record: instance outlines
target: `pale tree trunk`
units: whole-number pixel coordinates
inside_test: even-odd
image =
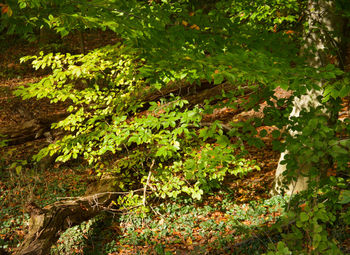
[[[327,65],[327,50],[334,47],[330,40],[330,36],[334,31],[338,31],[341,24],[341,19],[337,17],[335,10],[334,1],[318,0],[309,0],[307,14],[308,12],[308,19],[309,29],[305,33],[305,44],[302,50],[302,54],[308,54],[312,48],[316,49],[313,55],[307,59],[309,66],[317,68]],[[299,117],[302,110],[310,111],[310,108],[322,107],[321,102],[316,98],[321,96],[323,91],[321,90],[309,90],[306,94],[294,99],[292,112],[291,112],[290,117]],[[311,168],[310,164],[305,164],[299,163],[298,177],[296,181],[291,181],[284,190],[285,194],[291,195],[307,189],[308,187],[308,177],[302,176]],[[281,155],[278,166],[276,170],[275,181],[275,185],[273,193],[278,194],[282,193],[283,174],[287,169],[286,165],[281,163],[288,151],[284,151]],[[328,115],[327,108],[323,105],[323,110],[324,114]],[[335,42],[339,42],[340,38],[333,38]],[[297,133],[290,132],[292,136],[296,135]]]

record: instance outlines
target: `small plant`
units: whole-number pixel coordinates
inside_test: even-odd
[[[17,175],[20,175],[21,174],[24,167],[28,164],[27,160],[16,160],[16,161],[12,163],[9,167],[10,169],[14,169]]]
[[[1,134],[0,135],[0,149],[2,147],[6,147],[9,140],[5,139],[7,137]]]
[[[265,255],[292,255],[292,253],[289,249],[285,244],[284,242],[280,241],[277,244],[277,245],[274,251],[271,251],[271,250]],[[271,247],[270,245],[270,248],[271,249],[274,249],[272,248]]]
[[[286,254],[291,254],[296,252],[299,254],[343,254],[337,245],[337,240],[336,240],[330,236],[329,227],[333,225],[336,220],[336,215],[334,210],[327,209],[326,204],[328,203],[317,202],[313,199],[314,203],[306,202],[299,205],[297,210],[293,210],[289,211],[281,223],[289,225],[290,233],[284,228],[280,228],[282,237],[282,241],[278,242],[277,246],[274,244],[269,244],[270,250],[267,254],[284,254],[283,252],[287,252]],[[295,219],[295,223],[293,223],[293,219]]]

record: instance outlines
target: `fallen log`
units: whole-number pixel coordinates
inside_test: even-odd
[[[202,102],[216,95],[220,95],[222,91],[228,92],[237,89],[233,84],[225,83],[218,85],[213,85],[207,82],[203,82],[201,86],[194,84],[185,83],[173,84],[168,84],[170,85],[158,91],[152,90],[146,91],[144,96],[140,96],[144,102],[156,101],[163,97],[167,97],[171,93],[182,96],[185,99],[189,101],[190,106],[193,106]],[[21,144],[41,138],[43,138],[47,132],[51,131],[51,124],[59,122],[71,114],[65,112],[63,113],[55,114],[25,121],[14,127],[5,127],[0,129],[0,134],[4,135],[6,140],[8,140],[7,145],[16,145]],[[32,116],[32,114],[30,113],[25,112],[21,115]]]
[[[237,90],[237,86],[233,85],[229,83],[223,83],[215,86],[211,86],[207,87],[208,86],[202,86],[206,89],[201,89],[201,87],[199,87],[198,91],[195,92],[185,96],[184,97],[189,103],[192,107],[193,106],[197,104],[203,103],[205,100],[213,98],[218,95],[221,95],[223,91],[227,93],[227,92]],[[247,88],[249,87],[245,88],[245,92],[251,91]]]
[[[25,143],[29,141],[32,141],[46,137],[46,133],[50,131],[52,123],[57,122],[67,117],[70,114],[64,113],[57,114],[50,116],[45,116],[45,118],[32,119],[21,123],[15,127],[5,127],[0,129],[0,134],[4,136],[7,141],[8,139],[7,145],[11,146],[12,145],[16,145]]]
[[[60,201],[54,203],[43,208],[41,208],[34,203],[29,203],[26,207],[27,212],[30,213],[29,229],[20,247],[16,249],[14,255],[45,255],[50,254],[50,248],[59,238],[61,233],[62,233],[67,229],[90,219],[96,216],[102,211],[106,210],[111,207],[112,201],[116,200],[119,193],[117,192],[105,192],[103,193],[95,194],[68,200]]]
[[[41,128],[39,124],[36,120],[29,120],[31,121],[26,121],[22,123],[16,127],[11,127],[1,128],[0,133],[4,136],[7,141],[7,145],[15,145],[22,144],[28,141],[34,140],[35,138],[36,133],[39,132],[40,128]]]
[[[25,209],[30,215],[28,231],[20,247],[15,250],[14,255],[45,255],[50,254],[50,249],[57,241],[62,233],[67,229],[74,226],[79,225],[85,221],[89,220],[96,216],[103,211],[107,211],[114,212],[119,211],[113,202],[117,200],[119,196],[121,196],[136,192],[144,192],[144,188],[127,192],[118,191],[118,178],[105,174],[101,178],[93,180],[88,186],[84,197],[71,197],[57,198],[61,200],[42,208],[38,206],[33,202],[28,203]]]

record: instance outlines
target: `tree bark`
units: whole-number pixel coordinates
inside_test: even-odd
[[[305,44],[302,49],[302,54],[309,54],[313,47],[316,47],[316,51],[312,56],[307,58],[308,65],[317,69],[328,64],[327,55],[331,52],[325,52],[327,49],[334,48],[329,38],[332,33],[341,30],[342,22],[336,13],[334,1],[320,0],[309,0],[307,12],[308,16],[309,32],[304,36]],[[284,151],[281,155],[278,166],[276,170],[275,181],[275,186],[272,193],[279,194],[283,191],[287,194],[290,195],[306,190],[308,187],[308,177],[302,176],[310,169],[310,165],[300,165],[299,173],[297,180],[289,183],[287,189],[283,189],[284,178],[284,174],[287,170],[287,166],[281,163],[288,151]],[[289,118],[295,117],[299,117],[302,110],[310,111],[310,108],[323,107],[323,112],[330,117],[326,107],[320,103],[318,97],[322,95],[323,91],[320,87],[320,90],[309,90],[306,94],[294,99],[293,108]],[[340,38],[332,38],[339,44],[340,44]],[[292,137],[297,133],[291,133]]]

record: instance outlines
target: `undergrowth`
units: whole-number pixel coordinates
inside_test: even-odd
[[[265,250],[270,239],[266,238],[253,238],[240,244],[236,248],[234,245],[252,236],[256,232],[266,229],[283,215],[284,211],[285,198],[278,196],[265,200],[255,201],[245,204],[238,204],[222,191],[215,195],[222,197],[221,201],[196,203],[193,199],[181,199],[159,202],[151,207],[151,212],[146,214],[136,210],[117,215],[113,218],[110,214],[103,214],[96,218],[66,231],[52,250],[52,254],[120,254],[117,252],[127,252],[127,254],[177,254],[177,252],[186,252],[186,254],[221,254],[243,254],[260,254]]]

